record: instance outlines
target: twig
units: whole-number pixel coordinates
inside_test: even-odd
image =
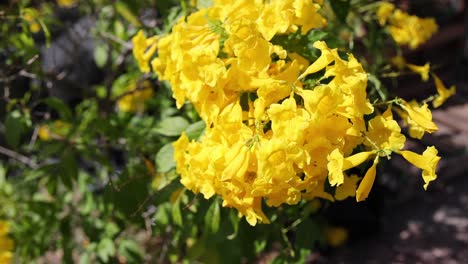
[[[17,160],[33,169],[37,169],[38,167],[38,166],[33,160],[28,157],[9,149],[0,146],[0,154],[2,154],[9,157]]]
[[[99,31],[98,34],[107,39],[112,40],[112,41],[117,43],[121,45],[126,49],[127,49],[131,50],[133,46],[130,42],[123,41],[123,40],[107,32],[101,31]]]

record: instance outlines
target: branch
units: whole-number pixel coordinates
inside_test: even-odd
[[[33,169],[37,169],[38,167],[38,165],[30,158],[14,151],[0,146],[0,154],[2,154],[6,156],[14,159],[28,166]]]

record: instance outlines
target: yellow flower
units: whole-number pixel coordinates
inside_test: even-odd
[[[382,26],[386,24],[387,20],[392,14],[395,8],[395,7],[392,3],[386,2],[384,2],[380,4],[378,9],[377,11],[377,15],[379,23]]]
[[[70,131],[71,127],[71,124],[63,121],[61,120],[57,120],[48,125],[44,125],[46,124],[39,126],[38,131],[38,136],[41,140],[46,141],[48,141],[52,139],[62,139],[67,136],[67,135]]]
[[[357,175],[353,175],[349,176],[345,175],[343,184],[339,186],[335,189],[335,196],[334,194],[335,199],[340,201],[345,199],[349,197],[354,197],[356,194],[356,190],[360,179]]]
[[[11,263],[12,259],[13,259],[13,255],[12,253],[8,251],[9,252],[0,252],[0,263],[2,264],[6,264]]]
[[[339,149],[334,149],[327,157],[328,162],[327,167],[329,174],[328,178],[331,186],[339,185],[343,184],[344,180],[343,169],[343,162],[344,158],[342,154],[343,153],[340,153]]]
[[[313,73],[317,72],[324,68],[331,63],[334,59],[338,57],[336,49],[332,49],[328,48],[328,47],[324,41],[316,41],[313,45],[313,47],[318,49],[322,52],[321,53],[320,57],[303,72],[298,78],[298,79],[302,79],[306,76]]]
[[[400,56],[396,56],[391,59],[391,63],[395,66],[400,70],[402,70],[404,69],[406,65],[406,61],[405,61],[404,57]]]
[[[79,0],[57,0],[57,4],[61,7],[63,7],[68,8],[73,6],[77,4]]]
[[[38,129],[38,136],[41,140],[46,141],[50,140],[51,138],[51,134],[48,126],[46,125],[40,125]]]
[[[448,90],[438,76],[434,74],[432,74],[438,94],[437,98],[431,103],[433,103],[433,107],[436,108],[440,107],[448,98],[455,94],[456,90],[456,88],[453,84]]]
[[[381,115],[379,115],[370,120],[368,126],[368,131],[365,133],[366,137],[365,145],[376,151],[379,151],[381,156],[389,156],[394,151],[402,149],[406,140],[405,136],[401,134],[401,129],[397,122],[393,118],[393,116],[390,107]]]
[[[38,10],[33,8],[24,8],[23,11],[22,17],[29,25],[29,29],[32,33],[36,33],[40,31],[41,30],[41,26],[39,22],[38,21],[40,14]]]
[[[143,111],[145,106],[145,102],[150,99],[153,95],[153,91],[152,86],[150,81],[145,81],[141,84],[141,88],[137,88],[136,84],[131,84],[133,85],[128,86],[127,90],[125,93],[117,102],[118,109],[123,112],[127,112],[134,113]]]
[[[426,65],[420,66],[412,64],[406,64],[407,67],[412,71],[416,73],[420,74],[421,78],[423,81],[427,81],[429,77],[430,65],[429,63],[424,64]]]
[[[149,62],[151,58],[156,51],[158,46],[158,37],[154,36],[150,38],[146,38],[146,37],[142,29],[132,38],[133,48],[133,53],[138,63],[139,67],[142,72],[150,72]]]
[[[7,237],[7,235],[9,231],[9,223],[4,221],[0,221],[0,263],[4,263],[6,264],[11,262],[12,258],[12,251],[14,247],[14,241]]]
[[[410,15],[399,9],[394,9],[393,5],[389,3],[383,3],[377,11],[377,16],[381,25],[388,24],[387,27],[392,37],[399,46],[408,45],[411,49],[415,49],[420,45],[424,43],[437,31],[438,27],[434,19],[432,18],[425,18],[425,19]]]
[[[437,165],[440,160],[440,156],[437,156],[438,152],[434,146],[430,146],[424,151],[422,155],[417,154],[413,152],[407,150],[399,152],[406,160],[418,168],[422,169],[422,176],[425,183],[423,188],[426,190],[430,182],[436,179],[437,177],[436,173],[436,169]]]
[[[328,244],[329,245],[333,247],[338,247],[346,243],[347,240],[349,235],[348,230],[342,227],[327,227],[325,230],[326,239]]]
[[[368,170],[360,183],[358,188],[356,191],[356,201],[359,202],[365,200],[368,196],[375,180],[376,174],[376,166],[378,162],[380,156],[376,156],[372,165]]]
[[[432,121],[432,114],[428,107],[426,103],[420,105],[414,101],[409,102],[403,101],[400,105],[407,113],[408,115],[406,120],[411,126],[415,126],[419,128],[425,132],[432,133],[438,130],[438,127]],[[401,116],[404,117],[406,116]]]

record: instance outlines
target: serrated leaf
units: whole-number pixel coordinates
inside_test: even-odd
[[[158,152],[155,159],[156,167],[157,172],[159,172],[163,173],[168,172],[172,169],[175,168],[176,164],[174,158],[174,148],[172,142],[163,146]]]
[[[210,233],[215,233],[219,230],[220,222],[220,208],[218,199],[215,199],[209,207],[205,216],[205,226],[206,230]]]
[[[166,136],[179,136],[182,132],[186,130],[189,125],[189,122],[185,119],[181,117],[177,116],[175,117],[170,117],[165,119],[160,122],[155,130],[157,133]]]

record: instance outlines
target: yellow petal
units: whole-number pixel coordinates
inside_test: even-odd
[[[358,166],[368,159],[375,152],[371,151],[367,151],[369,152],[362,152],[355,154],[351,156],[346,157],[344,160],[343,166],[343,170],[347,170],[354,167]]]
[[[372,165],[368,170],[365,175],[356,191],[356,201],[359,202],[365,200],[368,196],[372,188],[376,175],[376,166],[378,162],[379,156],[376,156]]]
[[[312,64],[300,75],[298,79],[301,79],[310,74],[317,72],[321,70],[330,64],[335,58],[334,54],[332,52],[328,47],[324,41],[317,41],[313,44],[313,48],[314,47],[321,50],[321,56]]]
[[[328,162],[327,164],[327,168],[329,172],[328,179],[330,183],[331,186],[339,185],[343,183],[344,179],[343,172],[343,162],[344,158],[342,153],[338,150],[340,149],[334,149],[327,157]]]
[[[344,200],[349,197],[354,197],[356,194],[357,184],[360,179],[357,175],[353,175],[349,176],[345,175],[344,179],[344,183],[336,188],[335,190],[335,194],[334,195],[336,200],[340,200],[338,201]]]
[[[428,107],[425,103],[421,106],[420,106],[416,103],[409,103],[405,102],[400,106],[408,113],[409,117],[413,121],[427,132],[430,133],[434,132],[438,130],[438,127],[432,121],[432,114]]]
[[[450,96],[454,95],[456,91],[456,87],[452,85],[448,90],[443,83],[437,75],[433,74],[432,73],[438,94],[438,96],[433,102],[433,107],[436,108],[440,107]]]
[[[420,66],[412,64],[407,64],[407,67],[412,71],[416,73],[420,74],[421,78],[423,81],[427,81],[429,77],[430,64],[428,63],[424,64],[426,65]]]
[[[408,150],[399,152],[406,160],[418,168],[422,169],[422,176],[425,183],[424,185],[424,189],[427,189],[429,183],[437,178],[436,172],[436,168],[440,158],[437,154],[438,152],[434,146],[430,146],[424,151],[422,155],[413,152]]]

